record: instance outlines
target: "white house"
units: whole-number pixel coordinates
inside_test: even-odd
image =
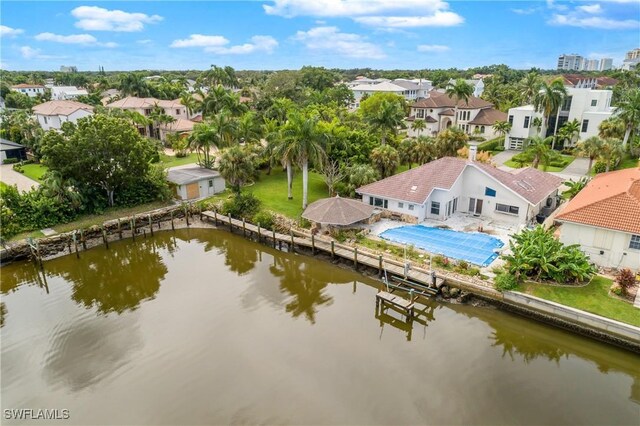
[[[218,171],[208,169],[196,166],[196,167],[169,170],[167,180],[176,185],[176,192],[178,197],[183,200],[188,200],[206,197],[225,191],[225,181]]]
[[[64,122],[71,122],[76,123],[78,119],[93,115],[94,107],[80,102],[68,100],[56,100],[47,102],[34,106],[32,109],[39,123],[43,130],[47,131],[52,129],[59,130]]]
[[[188,119],[187,109],[178,99],[174,100],[161,100],[153,98],[141,98],[129,96],[106,105],[107,108],[115,108],[125,110],[134,111],[146,117],[150,116],[156,107],[160,108],[167,115],[175,119]],[[159,128],[154,126],[152,123],[147,126],[139,126],[138,129],[141,134],[154,137],[159,135]]]
[[[482,79],[465,79],[464,82],[473,87],[474,91],[473,92],[473,96],[478,97],[480,97],[483,93],[485,85]],[[455,79],[450,79],[448,83],[450,85],[455,85],[456,81]]]
[[[431,81],[427,80],[413,79],[398,79],[390,81],[382,79],[377,80],[361,79],[354,82],[363,82],[356,85],[351,82],[350,87],[354,96],[354,102],[349,106],[352,108],[358,108],[363,96],[370,96],[376,93],[394,93],[405,98],[406,100],[411,101],[426,97],[428,93],[432,88]]]
[[[68,100],[75,99],[79,96],[87,96],[88,94],[87,90],[83,89],[79,89],[74,86],[54,86],[50,88],[51,92],[51,100]]]
[[[22,83],[24,84],[19,84],[11,86],[11,90],[19,92],[26,95],[30,97],[36,97],[39,95],[44,95],[45,91],[45,87],[41,85],[32,84],[28,84]]]
[[[598,135],[598,128],[601,122],[612,116],[614,110],[611,106],[612,90],[594,90],[587,88],[577,88],[567,87],[567,95],[558,113],[558,130],[568,121],[577,120],[580,124],[580,132],[577,140],[583,140]],[[552,135],[555,127],[556,115],[550,116],[548,129],[545,125],[542,113],[536,112],[532,105],[511,108],[508,113],[508,121],[513,125],[510,131],[505,137],[505,149],[522,149],[525,138],[538,134],[538,129],[532,127],[533,119],[537,117],[541,118],[543,123],[539,131],[540,136],[547,136]]]
[[[26,149],[23,145],[4,139],[0,138],[0,164],[4,164],[5,160],[9,159],[22,160],[27,160]]]
[[[174,121],[170,123],[161,123],[158,125],[159,133],[159,137],[161,141],[166,142],[166,138],[167,134],[178,133],[182,137],[186,137],[192,132],[194,127],[197,123],[191,120],[184,118],[179,118]]]
[[[428,219],[445,220],[458,211],[513,225],[521,225],[531,223],[539,213],[546,216],[557,206],[558,187],[563,183],[562,179],[547,173],[531,168],[519,169],[513,172],[507,172],[489,165],[470,160],[451,157],[444,157],[421,166],[365,186],[358,188],[357,193],[361,194],[363,202],[409,217],[418,222]],[[472,149],[469,155],[472,159],[475,151]]]
[[[419,134],[431,136],[437,135],[441,131],[453,125],[455,121],[455,107],[458,106],[458,116],[457,125],[468,134],[480,136],[490,140],[498,136],[492,126],[498,121],[505,121],[508,115],[495,109],[491,103],[476,97],[470,97],[467,102],[462,100],[456,101],[442,92],[431,90],[426,97],[417,101],[411,105],[410,113],[408,119],[407,132],[408,136],[418,136],[418,132],[411,129],[411,123],[416,120],[424,120],[427,128]]]
[[[579,244],[582,250],[589,255],[592,261],[599,266],[618,269],[629,268],[635,271],[640,271],[640,167],[599,174],[575,197],[570,201],[555,219],[561,223],[559,240],[566,244]]]

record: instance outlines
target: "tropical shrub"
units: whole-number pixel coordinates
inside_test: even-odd
[[[567,199],[571,199],[575,197],[587,184],[589,181],[589,179],[585,177],[579,180],[575,181],[570,180],[564,182],[564,185],[568,187],[568,189],[562,193],[563,197]]]
[[[528,279],[539,281],[551,281],[561,283],[575,283],[587,280],[595,271],[594,266],[590,264],[588,256],[578,249],[578,245],[565,245],[554,238],[552,230],[545,230],[541,225],[533,229],[526,229],[512,237],[510,244],[511,255],[502,256],[507,262],[507,273],[513,275],[518,282]]]
[[[275,218],[274,214],[270,212],[265,210],[261,210],[252,217],[252,222],[257,225],[259,224],[261,228],[273,230],[275,223]]]
[[[595,175],[596,174],[602,173],[606,171],[606,167],[607,167],[606,163],[602,161],[597,161],[594,165],[592,169]]]
[[[623,294],[627,294],[629,289],[634,286],[636,281],[634,273],[628,268],[620,270],[616,277],[616,282],[621,288]]]
[[[501,292],[512,290],[516,289],[519,284],[515,276],[505,273],[501,273],[496,276],[494,280],[494,285],[497,290]]]
[[[497,150],[498,147],[504,147],[504,138],[497,138],[482,143],[478,145],[478,151],[493,151]]]
[[[20,160],[17,158],[6,158],[3,162],[3,164],[15,164],[19,162]]]
[[[222,209],[223,214],[237,219],[246,218],[252,218],[259,212],[261,203],[259,199],[255,197],[252,193],[237,193],[223,204]]]

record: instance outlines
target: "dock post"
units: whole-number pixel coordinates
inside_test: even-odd
[[[186,222],[188,228],[190,226],[189,219],[189,211],[186,205],[185,205],[184,209]]]
[[[148,216],[148,221],[150,229],[150,233],[152,237],[154,235],[153,230],[153,225],[150,213]]]
[[[81,228],[80,233],[80,239],[84,250],[86,250],[87,249],[86,244],[86,240],[84,236],[83,230]],[[71,250],[70,251],[71,253]]]
[[[379,277],[382,277],[383,269],[383,256],[381,255],[380,254],[378,260],[379,266],[378,264],[379,273]]]
[[[277,241],[276,237],[276,233],[275,229],[276,228],[272,229],[272,236],[273,240],[274,248],[276,248]]]
[[[118,225],[117,229],[120,241],[122,238],[121,221],[120,217],[119,219],[118,217],[117,224]]]
[[[170,215],[171,224],[172,230],[175,230],[174,221],[174,217],[173,210],[171,210]]]
[[[214,210],[214,223],[217,228],[218,223],[217,216],[217,210]]]
[[[335,242],[333,239],[331,242],[331,256],[332,260],[334,259],[335,255]]]
[[[70,255],[72,253],[71,244],[71,240],[69,239],[67,239],[67,243],[69,252]]]
[[[103,225],[102,227],[101,225],[101,229],[103,240],[103,241],[107,249],[109,248],[106,232]]]
[[[358,252],[357,247],[354,247],[354,268],[357,272],[358,265],[358,261],[357,258]]]
[[[77,236],[77,231],[74,231],[73,235],[74,249],[75,247],[76,256],[77,258],[81,257],[79,255],[78,247]]]
[[[143,236],[145,240],[146,238],[146,229],[143,228]]]
[[[232,223],[232,219],[230,215],[228,217],[229,229],[231,233],[233,232]]]
[[[257,224],[257,230],[258,242],[262,241],[261,240],[261,229],[259,221]]]
[[[292,249],[289,251],[293,252],[294,248],[294,236],[292,228],[290,228],[291,245],[290,249]]]
[[[135,241],[135,215],[130,221],[130,226],[132,234],[133,241]]]
[[[243,235],[243,237],[246,237],[246,222],[244,216],[242,219]]]
[[[313,255],[315,255],[315,240],[313,232],[311,235],[312,254]]]

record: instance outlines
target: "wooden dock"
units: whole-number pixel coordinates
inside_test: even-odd
[[[376,296],[376,313],[378,310],[378,308],[383,308],[385,304],[390,306],[401,312],[406,315],[407,321],[411,320],[414,315],[414,307],[417,296],[411,297],[410,299],[406,299],[395,294],[384,291],[379,291]]]

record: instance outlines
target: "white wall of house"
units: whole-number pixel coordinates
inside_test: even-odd
[[[632,234],[622,232],[613,230],[568,222],[564,222],[561,228],[560,241],[566,244],[579,244],[582,251],[589,255],[592,261],[599,266],[618,269],[629,268],[635,271],[640,270],[640,249],[630,248]],[[636,238],[640,238],[639,234]]]
[[[199,189],[199,198],[207,197],[225,191],[225,180],[220,176],[215,177],[207,178],[201,180],[197,182]],[[184,200],[187,200],[187,183],[182,185],[177,185],[176,190],[179,197]]]
[[[505,149],[522,149],[525,139],[538,135],[544,135],[545,129],[543,114],[535,111],[535,108],[531,105],[518,107],[509,109],[508,114],[508,121],[512,123],[512,127],[510,131],[505,137]],[[533,126],[533,121],[536,117],[541,119],[543,124],[540,128],[539,133],[537,128]]]
[[[26,95],[30,97],[36,97],[39,95],[44,95],[45,91],[44,87],[31,87],[29,88],[12,88],[13,91],[16,91]]]
[[[76,123],[78,119],[93,115],[93,113],[89,111],[83,110],[77,110],[68,116],[60,115],[44,116],[46,115],[36,114],[36,117],[39,123],[43,130],[47,131],[52,129],[55,130],[60,130],[63,123],[68,121]]]

